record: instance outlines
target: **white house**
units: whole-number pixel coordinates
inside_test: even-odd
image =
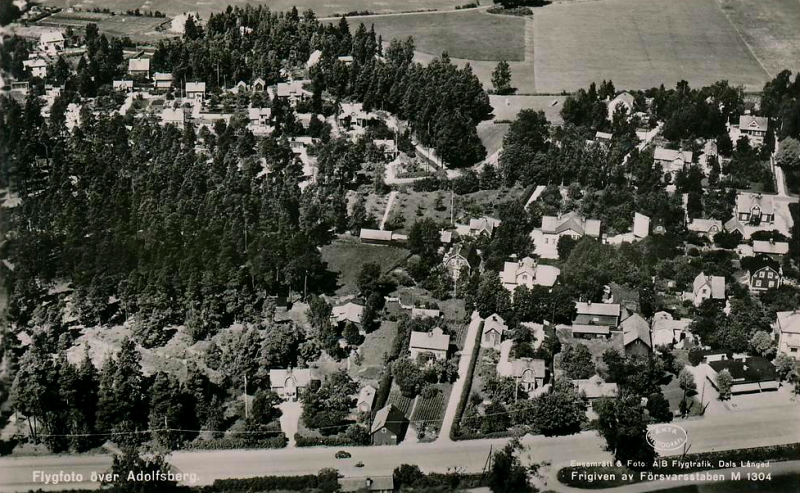
[[[336,306],[332,308],[332,318],[335,323],[346,323],[351,322],[358,325],[362,323],[362,318],[364,310],[364,306],[351,301],[341,306]]]
[[[132,80],[112,80],[112,86],[115,91],[128,92],[133,92],[134,84]]]
[[[174,108],[165,107],[162,111],[161,116],[161,125],[167,125],[171,124],[176,126],[179,128],[183,128],[186,120],[185,110],[182,107]]]
[[[295,80],[290,82],[280,83],[277,84],[276,93],[277,97],[288,101],[294,107],[297,103],[297,102],[309,99],[312,95],[312,93],[304,88],[304,85],[311,82],[308,80]]]
[[[374,402],[376,394],[376,389],[371,385],[366,385],[359,393],[357,401],[357,409],[361,412],[365,413],[367,412],[371,412]]]
[[[542,216],[542,227],[534,229],[531,234],[531,238],[536,248],[534,252],[542,258],[553,259],[558,259],[558,243],[561,237],[568,236],[576,240],[586,236],[598,239],[601,233],[601,220],[588,219],[576,211],[564,215],[554,216]]]
[[[634,107],[635,100],[634,96],[627,92],[622,92],[614,98],[609,101],[607,107],[607,118],[609,121],[613,121],[613,117],[618,108],[624,108],[629,116],[632,115]]]
[[[57,56],[65,47],[65,39],[63,35],[60,31],[49,31],[41,34],[39,44],[39,50],[51,56]]]
[[[184,93],[186,98],[201,101],[205,99],[206,95],[206,82],[188,82],[185,84]]]
[[[659,146],[655,148],[654,157],[654,162],[661,165],[663,172],[671,174],[674,180],[676,174],[691,165],[693,158],[693,154],[691,151],[687,151],[667,149]]]
[[[761,146],[764,142],[768,129],[768,118],[749,115],[741,115],[739,118],[739,132],[741,136],[746,136],[752,146]]]
[[[456,224],[456,231],[459,235],[476,237],[478,236],[485,235],[490,237],[493,235],[494,229],[500,226],[501,220],[485,216],[483,218],[471,219],[468,225],[460,224]]]
[[[721,276],[707,276],[702,272],[696,276],[693,282],[693,289],[690,296],[695,306],[700,306],[705,299],[725,300],[725,278]]]
[[[695,218],[687,225],[687,229],[709,238],[710,240],[715,235],[723,230],[723,225],[720,220],[712,219],[705,219]]]
[[[773,327],[778,346],[778,352],[783,353],[795,359],[800,359],[800,310],[797,309],[793,311],[776,312],[777,319]]]
[[[422,358],[441,360],[446,360],[450,341],[450,336],[444,333],[441,328],[436,327],[431,332],[424,332],[412,331],[410,339],[409,348],[412,360],[418,360]]]
[[[150,75],[150,59],[146,58],[135,58],[128,60],[128,74],[132,76],[143,76],[148,79]]]
[[[534,259],[530,257],[526,257],[518,262],[505,262],[503,271],[500,274],[500,279],[504,287],[513,293],[517,286],[523,285],[532,288],[537,285],[542,286],[552,287],[560,274],[560,269],[550,265],[541,265]]]
[[[295,369],[289,368],[287,369],[271,369],[269,373],[271,389],[285,400],[296,400],[301,393],[308,388],[313,380],[319,380],[312,375],[312,370],[307,368],[303,369]]]
[[[154,83],[154,88],[160,91],[164,90],[165,91],[171,88],[173,83],[173,75],[170,73],[162,73],[156,72],[153,77]]]
[[[32,76],[40,78],[45,78],[47,75],[47,63],[44,59],[40,58],[31,58],[33,59],[26,60],[22,62],[24,67],[30,69]]]

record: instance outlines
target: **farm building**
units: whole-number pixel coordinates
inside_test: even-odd
[[[500,349],[503,335],[508,328],[504,320],[499,315],[495,313],[485,319],[482,329],[481,344],[481,348],[491,348],[499,351]]]
[[[720,372],[727,370],[731,375],[733,382],[731,389],[732,394],[754,393],[777,390],[779,385],[777,373],[773,364],[761,357],[743,357],[709,362],[708,364],[711,369],[707,377],[714,388],[718,389],[717,378]]]
[[[389,404],[377,412],[374,417],[371,432],[371,440],[373,445],[396,445],[402,441],[409,423],[403,412],[393,405]]]

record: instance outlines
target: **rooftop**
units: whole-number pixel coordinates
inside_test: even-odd
[[[736,359],[729,359],[718,361],[713,361],[708,363],[714,371],[718,373],[726,369],[730,372],[734,384],[753,383],[776,380],[777,374],[774,365],[768,361],[760,357],[748,357],[744,361]]]
[[[427,350],[448,351],[450,340],[450,336],[443,333],[442,329],[437,327],[430,332],[425,332],[411,331],[410,347],[420,349]]]

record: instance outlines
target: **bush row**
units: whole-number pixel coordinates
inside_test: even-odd
[[[255,440],[244,437],[226,437],[208,440],[198,440],[193,443],[187,448],[197,450],[213,450],[236,449],[273,448],[282,448],[286,447],[288,440],[284,433],[280,433],[272,438],[261,439]]]
[[[460,423],[469,398],[476,366],[480,349],[480,338],[481,338],[483,322],[482,321],[476,335],[474,347],[471,356],[470,364],[467,370],[464,385],[456,411],[450,434],[450,438],[454,440],[461,440],[461,434]]]
[[[294,435],[296,446],[299,447],[330,446],[330,447],[347,446],[361,446],[365,445],[354,440],[350,437],[343,434],[331,436],[315,437],[304,436],[299,434]]]
[[[225,479],[213,481],[213,491],[224,492],[244,492],[273,491],[277,490],[294,491],[317,488],[318,484],[318,479],[317,475],[305,475],[301,476],[271,476],[241,479]]]

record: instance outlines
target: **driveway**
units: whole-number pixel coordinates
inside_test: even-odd
[[[295,447],[295,442],[294,437],[297,432],[299,420],[302,413],[302,403],[298,401],[287,401],[280,404],[278,407],[283,413],[280,418],[281,431],[287,435],[288,441],[287,447]]]
[[[436,442],[451,442],[450,434],[458,406],[463,390],[473,351],[476,341],[478,331],[482,325],[483,321],[480,317],[477,312],[473,312],[472,317],[464,343],[464,347],[460,353],[459,368],[459,377],[453,386],[447,408],[444,416],[441,430]]]

